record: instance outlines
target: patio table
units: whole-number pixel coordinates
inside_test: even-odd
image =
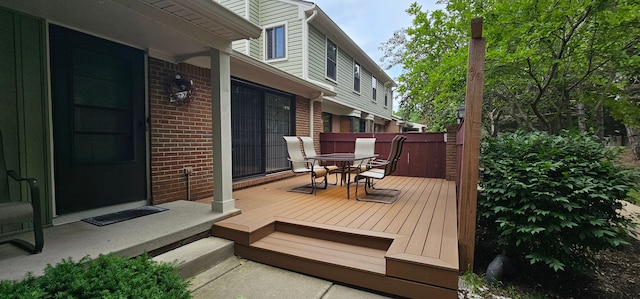
[[[345,181],[344,180],[347,171],[346,170],[353,161],[374,159],[374,158],[378,157],[378,154],[365,154],[343,153],[331,153],[327,154],[323,154],[312,156],[307,156],[306,159],[311,161],[314,165],[315,161],[336,162],[340,164],[341,174],[341,180]],[[350,171],[349,176],[345,183],[347,192],[347,199],[350,199]]]

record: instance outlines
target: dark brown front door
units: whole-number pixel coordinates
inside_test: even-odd
[[[146,159],[144,95],[144,53],[139,50],[51,24],[50,30],[53,118],[55,186],[56,211],[59,215],[117,204],[142,200],[146,199]]]

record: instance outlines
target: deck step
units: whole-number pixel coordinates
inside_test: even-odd
[[[359,269],[368,272],[383,275],[385,274],[385,250],[349,244],[327,240],[308,237],[296,234],[275,231],[250,246],[253,247],[298,257],[301,258],[338,266]]]
[[[155,261],[172,263],[177,262],[177,267],[180,274],[183,278],[190,278],[210,268],[234,255],[233,242],[225,239],[214,237],[208,237],[185,245],[164,253],[153,258]]]

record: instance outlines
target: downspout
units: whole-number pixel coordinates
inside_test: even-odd
[[[310,110],[309,129],[309,136],[314,139],[314,103],[317,102],[322,102],[323,96],[324,96],[323,92],[320,92],[319,96],[310,100],[310,107],[309,112]]]
[[[305,19],[302,28],[303,32],[303,36],[302,45],[304,50],[302,54],[303,54],[302,61],[302,75],[305,80],[309,80],[308,72],[309,66],[309,22],[313,20],[317,15],[317,9],[315,9],[316,5],[314,3],[313,7],[313,11],[311,15]]]
[[[322,82],[317,81],[313,79],[309,78],[309,22],[313,20],[318,14],[318,9],[317,11],[315,3],[312,7],[313,11],[311,15],[305,19],[302,27],[303,33],[303,37],[302,44],[303,48],[302,65],[302,78],[317,85],[324,87],[332,91],[334,90],[333,86],[327,84]]]

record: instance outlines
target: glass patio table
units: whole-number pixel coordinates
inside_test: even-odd
[[[331,153],[327,154],[323,154],[312,156],[307,156],[306,159],[311,160],[312,164],[315,164],[315,161],[335,162],[340,165],[341,173],[341,180],[345,181],[345,177],[347,173],[347,170],[353,161],[374,159],[374,158],[378,157],[378,154],[365,154],[343,153]],[[349,176],[345,183],[347,192],[347,199],[350,199],[350,171]]]

